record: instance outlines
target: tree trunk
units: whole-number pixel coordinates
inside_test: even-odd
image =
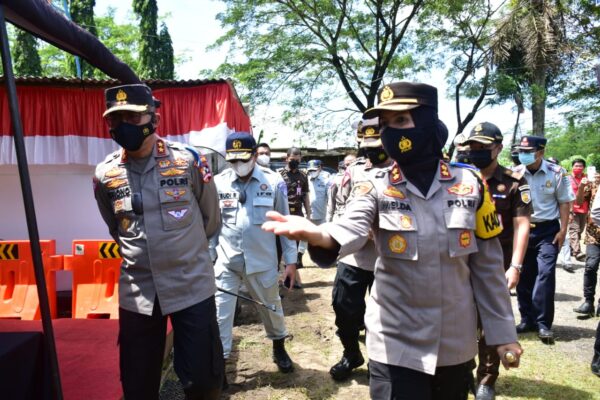
[[[533,129],[532,134],[535,136],[545,136],[545,115],[546,93],[546,79],[547,73],[546,66],[538,65],[533,73],[532,102],[532,119]]]

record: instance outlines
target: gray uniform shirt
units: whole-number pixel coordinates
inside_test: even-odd
[[[533,213],[531,216],[531,222],[539,222],[555,220],[560,217],[559,210],[559,204],[565,203],[575,200],[575,195],[573,192],[569,179],[562,167],[542,160],[539,168],[533,175],[525,166],[519,165],[513,169],[517,171],[522,172],[530,187],[530,192],[532,197]]]
[[[328,197],[328,189],[331,182],[330,174],[325,171],[320,171],[319,175],[315,178],[308,177],[309,189],[309,197],[311,212],[311,220],[325,220],[327,215]]]
[[[369,358],[387,364],[405,367],[433,375],[436,367],[460,364],[472,359],[477,352],[476,323],[478,309],[486,335],[486,340],[489,345],[512,343],[517,340],[513,316],[502,263],[502,250],[497,239],[482,240],[474,237],[477,223],[476,213],[482,194],[482,188],[472,171],[451,166],[442,162],[426,198],[418,189],[405,179],[398,167],[388,168],[377,173],[368,181],[356,183],[342,220],[322,225],[341,246],[339,254],[343,256],[361,248],[367,240],[369,230],[373,230],[379,256],[375,268],[375,278],[365,317]],[[317,248],[310,248],[312,258],[321,264],[328,264],[331,254]]]
[[[210,246],[216,249],[218,258],[215,266],[218,277],[220,268],[224,268],[249,274],[266,271],[273,271],[276,280],[277,268],[276,239],[274,234],[261,229],[262,224],[266,221],[266,212],[275,210],[284,215],[289,215],[289,210],[287,198],[287,187],[280,174],[256,165],[253,170],[250,180],[246,182],[242,182],[232,169],[227,169],[215,177],[223,223],[217,240],[211,240]],[[295,264],[297,259],[296,243],[284,237],[280,237],[284,262],[288,264]],[[245,192],[245,203],[240,202],[240,192]]]
[[[167,315],[201,302],[215,293],[214,271],[208,252],[208,237],[216,233],[220,225],[220,214],[215,186],[206,170],[206,165],[182,144],[172,143],[159,139],[147,163],[131,163],[124,151],[114,152],[97,166],[94,179],[94,192],[100,212],[109,229],[110,234],[119,245],[123,260],[119,282],[119,304],[123,309],[151,316],[156,296],[158,297],[162,314]],[[134,196],[140,201],[133,201]]]

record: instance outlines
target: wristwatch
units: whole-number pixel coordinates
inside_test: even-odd
[[[518,264],[515,264],[511,263],[509,267],[515,268],[520,274],[522,271],[522,265]]]

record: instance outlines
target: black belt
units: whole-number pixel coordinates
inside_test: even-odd
[[[557,219],[553,220],[537,222],[531,222],[530,224],[530,228],[541,228],[553,225],[559,222],[558,221]]]

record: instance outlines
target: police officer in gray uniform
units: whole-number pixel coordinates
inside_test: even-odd
[[[371,236],[362,249],[339,260],[332,294],[332,304],[336,317],[335,322],[337,329],[336,333],[344,348],[343,357],[330,370],[330,375],[336,380],[341,381],[350,377],[352,370],[363,364],[364,360],[359,347],[359,331],[364,328],[365,302],[365,296],[373,284],[375,263],[378,254]],[[378,118],[359,123],[359,130],[362,135],[360,146],[367,158],[359,158],[348,167],[340,188],[337,201],[344,204],[348,201],[355,182],[364,180],[366,175],[371,176],[392,163],[382,146],[379,130]],[[340,220],[342,216],[338,216],[334,221]]]
[[[521,322],[517,327],[517,333],[537,331],[540,339],[548,344],[553,341],[552,325],[554,316],[554,300],[556,280],[556,263],[559,250],[562,246],[567,233],[570,204],[575,198],[570,182],[560,166],[544,160],[546,138],[532,136],[523,136],[518,147],[521,165],[514,169],[522,172],[530,187],[533,208],[528,246],[523,264],[523,270],[517,288],[517,292]]]
[[[319,225],[325,222],[326,218],[328,197],[328,190],[331,183],[331,175],[326,171],[322,171],[322,164],[321,160],[309,160],[307,167],[307,172],[309,189],[308,193],[311,211],[311,221],[316,224]]]
[[[151,91],[146,85],[136,84],[106,89],[107,109],[104,114],[111,136],[123,148],[111,154],[97,166],[94,179],[94,192],[100,212],[120,250],[123,259],[119,283],[119,334],[121,379],[125,399],[158,399],[168,315],[174,330],[174,368],[182,384],[187,399],[219,399],[224,371],[221,344],[219,340],[214,297],[215,289],[213,266],[208,251],[208,238],[220,228],[220,214],[215,187],[206,160],[193,149],[161,139],[155,132],[160,120]]]
[[[375,280],[367,306],[365,319],[370,372],[370,392],[373,399],[467,399],[473,358],[477,352],[476,323],[478,310],[490,345],[496,345],[505,367],[517,366],[522,350],[517,343],[512,312],[504,275],[501,247],[496,237],[501,230],[491,197],[476,171],[451,165],[441,160],[441,150],[448,133],[437,117],[437,90],[429,85],[401,82],[385,86],[379,93],[379,105],[365,113],[364,118],[379,117],[383,147],[396,164],[355,185],[342,220],[317,227],[302,218],[269,214],[272,220],[263,225],[264,229],[309,242],[312,259],[326,265],[332,258],[354,252],[363,247],[372,229],[379,256],[375,268]]]
[[[266,221],[266,212],[275,210],[285,215],[289,214],[287,198],[287,187],[280,174],[257,165],[256,142],[250,134],[242,132],[229,135],[226,141],[226,158],[231,164],[231,168],[225,170],[215,177],[223,223],[218,239],[211,241],[211,249],[216,250],[215,271],[217,286],[236,294],[243,282],[252,298],[270,306],[275,306],[275,313],[262,307],[258,309],[268,337],[273,341],[273,359],[281,372],[287,373],[293,371],[293,364],[284,347],[284,342],[288,334],[285,324],[278,283],[277,257],[275,240],[276,236],[261,229],[261,225]],[[236,301],[235,296],[218,291],[216,298],[218,321],[225,359],[229,358],[232,346],[232,332]],[[283,237],[281,241],[285,266],[284,278],[289,277],[293,288],[297,254],[295,242]]]

